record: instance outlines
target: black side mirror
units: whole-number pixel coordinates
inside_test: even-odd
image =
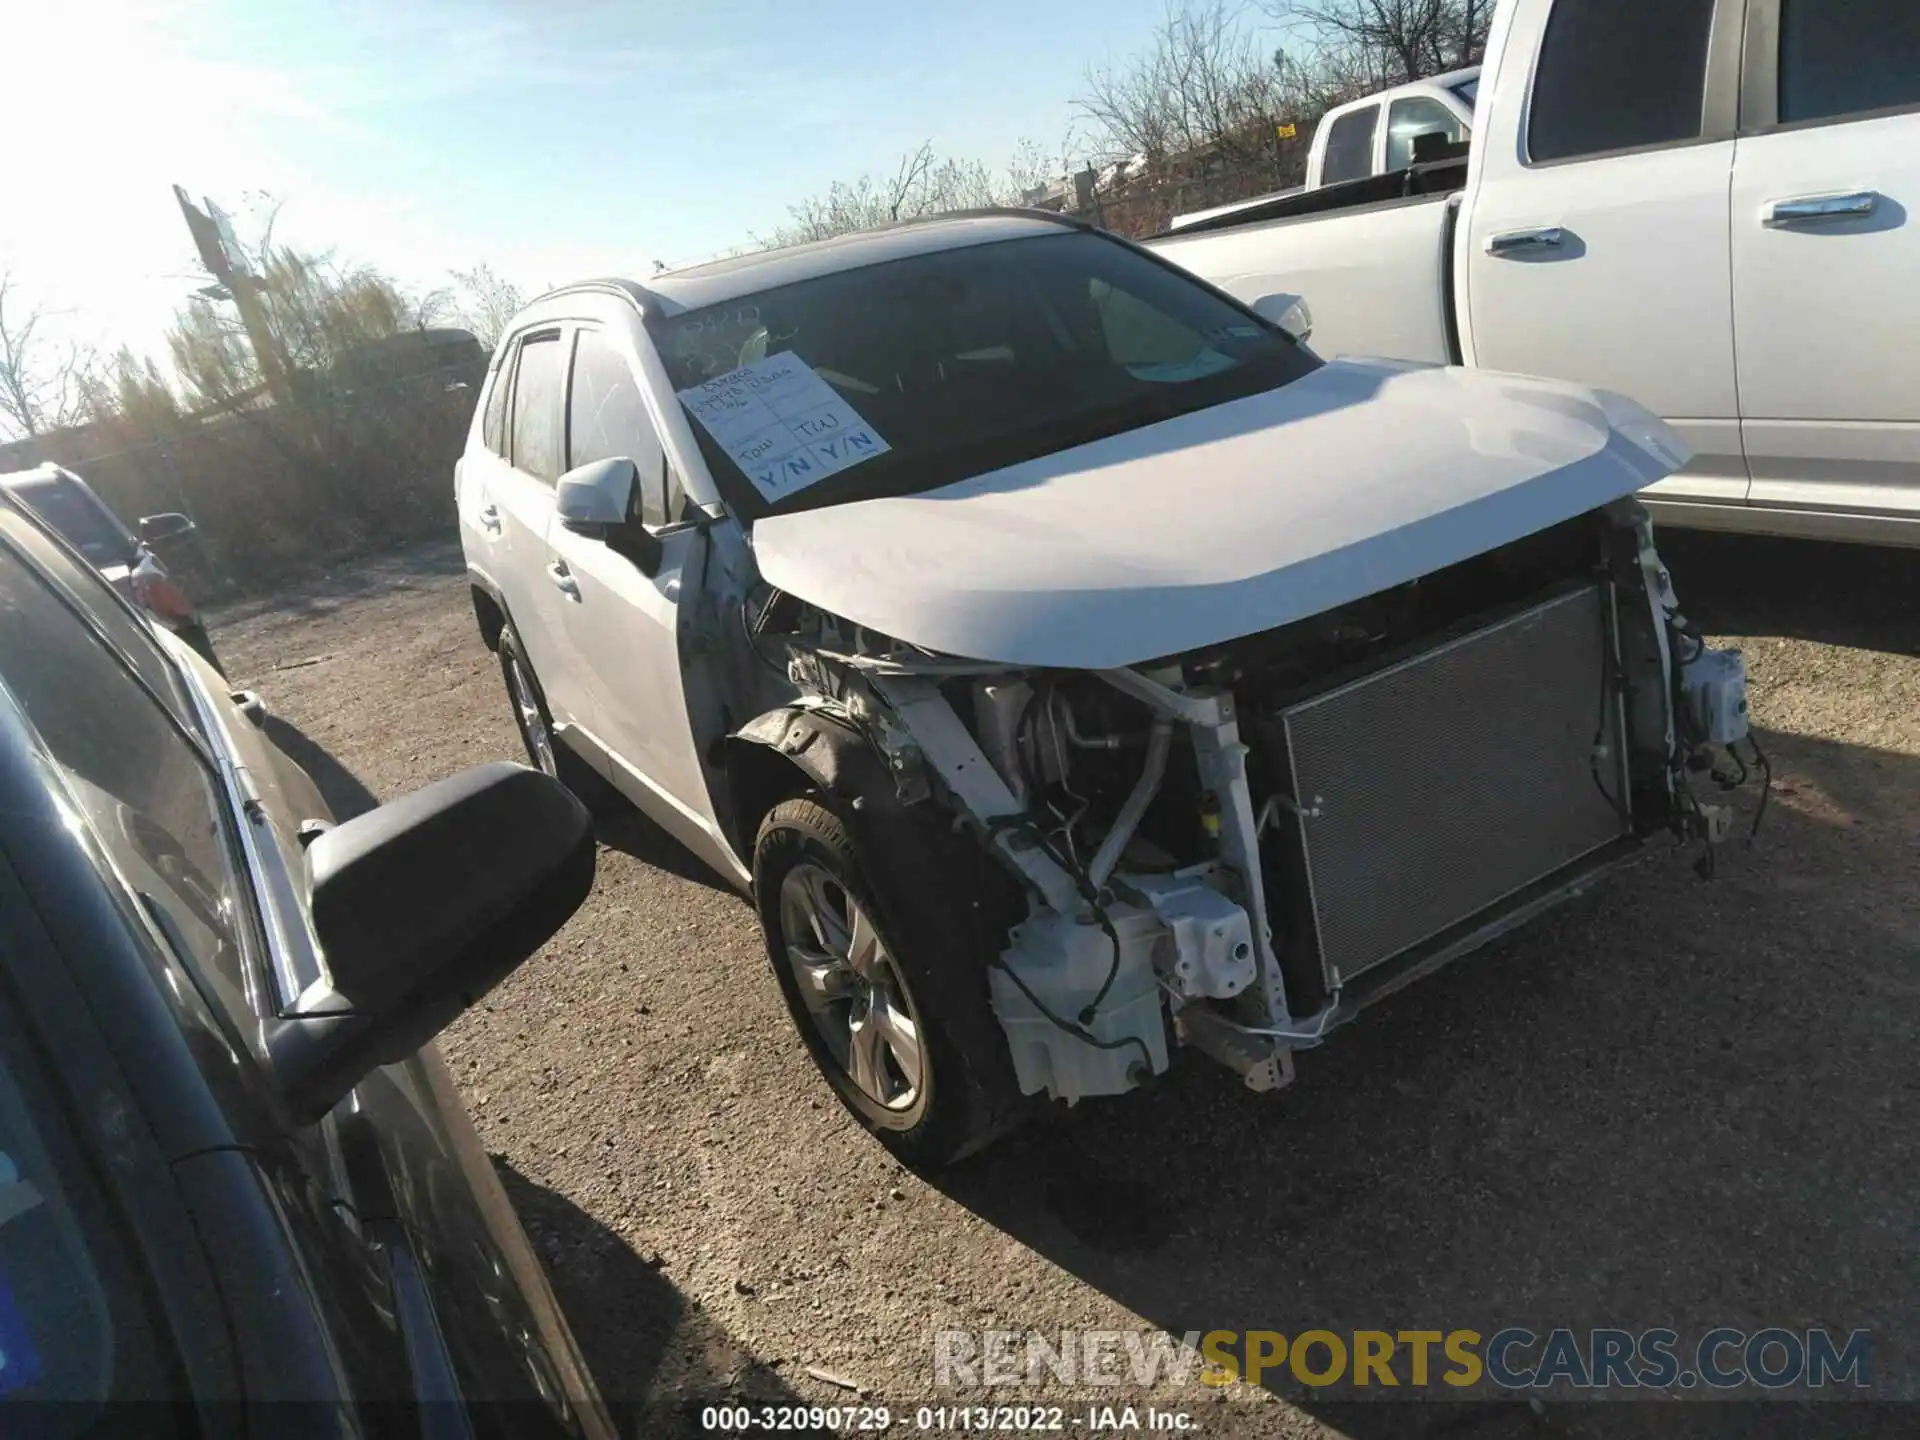
[[[138,525],[139,539],[149,545],[182,537],[194,532],[196,528],[195,522],[185,514],[177,512],[165,512],[140,518]]]
[[[423,1046],[548,939],[577,909],[591,889],[596,859],[591,817],[582,803],[556,781],[524,766],[502,762],[469,769],[318,834],[307,848],[312,920],[332,982],[303,994],[296,1010],[270,1026],[267,1049],[277,1085],[297,1120],[310,1123],[327,1113],[373,1068],[400,1060]]]

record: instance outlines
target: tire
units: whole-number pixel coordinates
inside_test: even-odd
[[[760,826],[753,859],[754,896],[775,977],[810,1055],[845,1107],[895,1156],[915,1168],[937,1168],[978,1150],[1015,1126],[1029,1108],[1015,1081],[1004,1035],[990,1007],[985,946],[1004,943],[1005,926],[979,924],[980,893],[958,880],[982,867],[952,862],[940,835],[893,818],[868,842],[842,812],[842,802],[813,791],[775,806]],[[869,858],[884,844],[884,862]],[[824,963],[844,954],[845,966]],[[903,1028],[917,1044],[903,1045]]]
[[[542,690],[515,631],[509,623],[501,629],[497,649],[504,682],[517,729],[531,764],[559,781],[596,814],[606,814],[622,797],[595,768],[555,736],[551,715]]]

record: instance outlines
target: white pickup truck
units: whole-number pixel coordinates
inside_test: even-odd
[[[1187,226],[1149,246],[1247,302],[1302,295],[1313,311],[1315,348],[1550,375],[1632,395],[1664,418],[1692,445],[1692,463],[1642,496],[1663,524],[1920,546],[1920,171],[1920,5],[1904,0],[1502,0],[1491,27],[1469,156],[1279,200]]]
[[[1432,145],[1443,147],[1464,146],[1470,141],[1480,67],[1476,65],[1414,81],[1362,97],[1326,111],[1317,124],[1310,144],[1304,185],[1175,216],[1169,226],[1174,231],[1305,192],[1405,170]]]

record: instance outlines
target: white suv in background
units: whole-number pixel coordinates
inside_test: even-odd
[[[1738,658],[1709,652],[1680,615],[1634,493],[1684,461],[1673,433],[1634,403],[1564,383],[1387,362],[1323,363],[1277,323],[1293,296],[1244,305],[1131,243],[1057,216],[996,212],[942,218],[630,281],[580,283],[541,298],[513,321],[494,359],[457,478],[460,525],[481,633],[498,652],[528,753],[582,790],[614,788],[756,902],[774,972],[810,1052],[850,1110],[906,1159],[936,1163],[984,1143],[1040,1091],[1066,1101],[1127,1091],[1165,1071],[1172,1042],[1198,1047],[1265,1091],[1292,1078],[1292,1058],[1366,1005],[1590,883],[1657,828],[1717,841],[1729,812],[1694,797],[1691,779],[1748,738]]]

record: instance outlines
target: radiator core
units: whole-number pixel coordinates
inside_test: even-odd
[[[1334,988],[1616,839],[1629,830],[1617,707],[1607,693],[1609,638],[1603,590],[1595,584],[1568,592],[1288,708],[1281,716],[1296,801],[1306,813],[1297,818],[1308,897],[1324,982]],[[1594,737],[1603,725],[1608,749],[1598,768],[1606,793],[1595,783]]]

